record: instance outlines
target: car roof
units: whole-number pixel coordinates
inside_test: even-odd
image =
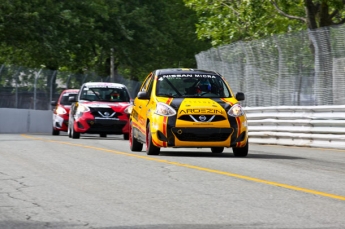
[[[92,87],[100,85],[103,86],[108,86],[106,85],[112,86],[123,87],[127,87],[123,84],[110,82],[86,82],[88,83],[84,83],[83,86],[94,86]]]
[[[63,93],[78,93],[79,91],[79,89],[66,89],[61,92]]]
[[[213,74],[220,75],[220,74],[214,71],[206,70],[197,69],[187,68],[169,68],[167,69],[157,69],[156,72],[157,75],[166,74],[192,74],[190,73],[197,74]]]

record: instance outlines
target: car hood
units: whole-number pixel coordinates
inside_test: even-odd
[[[108,107],[115,108],[124,108],[130,105],[130,103],[128,102],[108,102],[90,101],[81,101],[78,103],[88,107],[93,108],[110,108]]]

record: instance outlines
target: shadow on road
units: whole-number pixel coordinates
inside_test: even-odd
[[[160,156],[184,157],[200,157],[221,158],[228,158],[230,157],[235,159],[241,159],[242,158],[234,157],[234,156],[232,152],[214,153],[209,152],[187,151],[161,151],[159,155]],[[242,159],[247,159],[253,158],[258,159],[285,159],[289,160],[304,159],[306,158],[300,157],[294,157],[282,155],[270,154],[266,154],[251,152],[249,152],[247,157],[243,158]]]

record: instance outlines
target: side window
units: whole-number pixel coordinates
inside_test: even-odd
[[[148,94],[152,95],[151,94],[153,86],[154,78],[155,78],[154,75],[151,75],[150,80],[149,79],[147,90]]]
[[[152,73],[150,73],[146,78],[140,89],[140,91],[143,91],[141,92],[146,91],[147,93],[152,77]]]

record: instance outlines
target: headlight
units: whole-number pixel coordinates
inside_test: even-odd
[[[129,114],[131,114],[133,109],[133,105],[129,105],[126,109],[125,107],[124,113]]]
[[[80,116],[84,113],[90,111],[89,107],[82,105],[79,104],[78,109],[77,107],[76,115]]]
[[[67,114],[67,112],[63,107],[59,106],[56,110],[56,113],[59,115]]]
[[[157,103],[155,114],[161,115],[164,116],[171,116],[176,115],[176,111],[173,108],[166,104],[162,103]]]
[[[241,105],[237,104],[235,104],[235,106],[234,104],[228,112],[228,116],[229,115],[233,117],[238,117],[243,115],[244,113],[243,109],[242,109]]]

